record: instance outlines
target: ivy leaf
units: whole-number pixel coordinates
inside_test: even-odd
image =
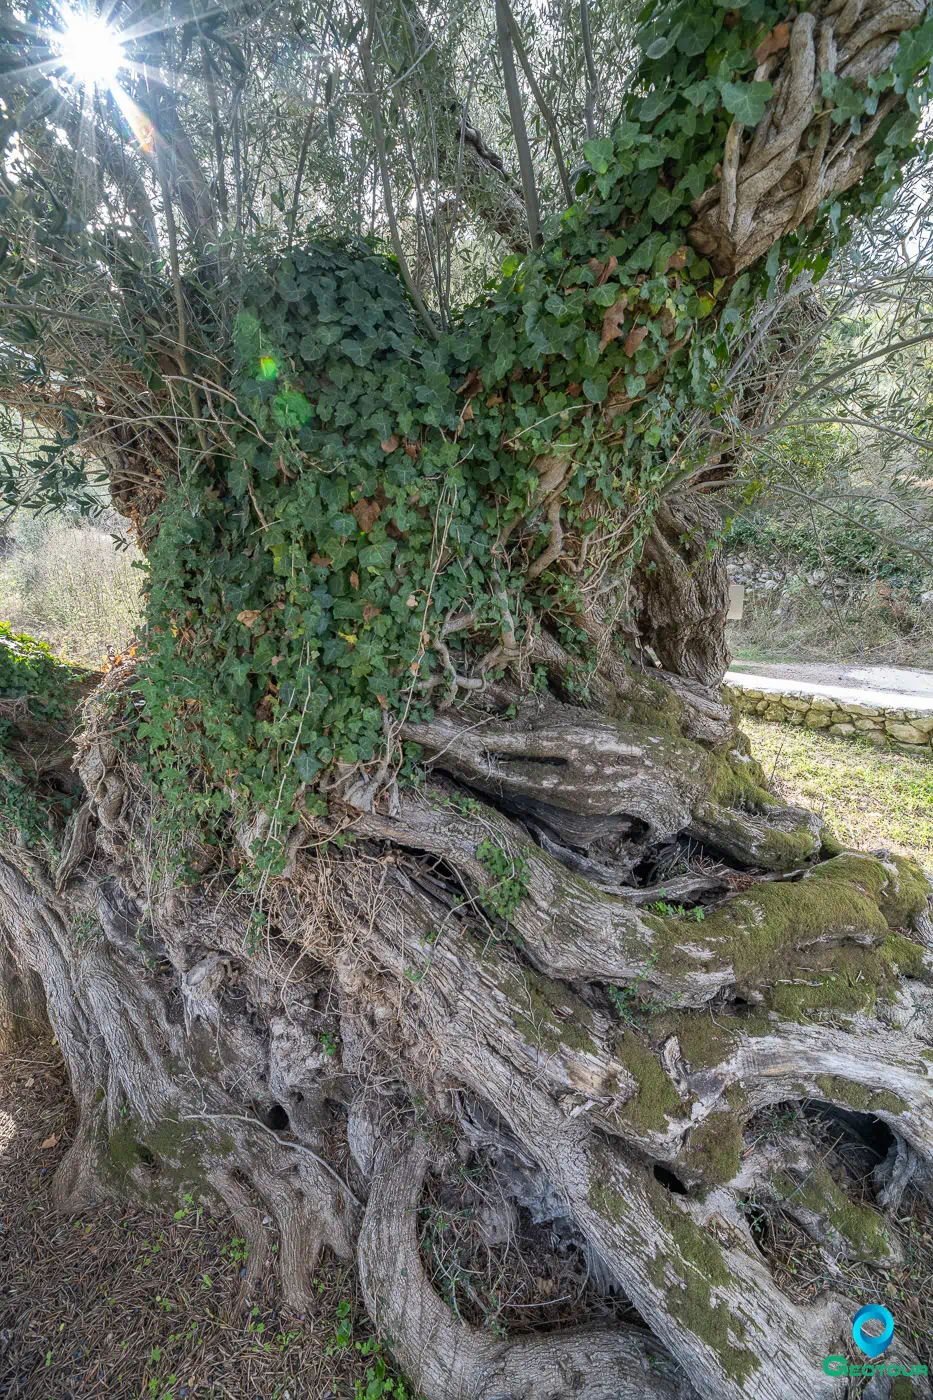
[[[684,174],[674,189],[695,199],[700,197],[706,186],[706,175],[701,167],[693,166]]]
[[[665,56],[673,47],[677,41],[683,28],[683,24],[679,23],[672,26],[651,25],[642,30],[638,37],[638,41],[646,57],[650,60],[657,60]]]
[[[619,288],[617,283],[615,284],[609,284],[596,288],[591,294],[591,301],[595,304],[602,307],[608,307],[613,305],[618,294]]]
[[[302,782],[312,783],[323,766],[320,760],[305,752],[295,754],[294,765]]]
[[[303,394],[296,390],[289,389],[276,394],[272,402],[273,414],[277,423],[284,428],[298,428],[309,422],[313,414],[313,409]]]
[[[857,120],[864,114],[866,99],[864,93],[859,91],[847,80],[844,79],[837,84],[834,94],[835,105],[832,114],[833,123],[840,124],[848,120]]]
[[[739,83],[724,82],[721,87],[723,106],[742,124],[748,126],[756,126],[761,120],[764,114],[765,107],[773,92],[771,83],[763,82]]]
[[[610,139],[592,139],[584,142],[583,151],[585,158],[597,174],[607,174],[615,155],[614,142]]]
[[[674,212],[681,206],[682,200],[680,195],[659,185],[652,195],[648,205],[648,212],[656,222],[662,224],[666,223]]]
[[[765,269],[769,282],[769,286],[773,284],[778,274],[780,263],[781,239],[779,238],[772,246],[767,257],[765,265]]]
[[[676,44],[679,52],[689,57],[693,57],[705,52],[723,24],[721,12],[717,13],[697,16],[680,34]]]
[[[585,379],[582,386],[585,397],[592,403],[602,403],[606,397],[608,390],[608,381],[602,377],[597,379]]]
[[[643,101],[638,111],[638,116],[642,122],[652,122],[666,110],[674,101],[676,93],[668,89],[660,88],[655,88]]]
[[[694,107],[701,107],[705,102],[716,90],[714,84],[708,80],[704,80],[691,84],[684,89],[682,95],[689,104]]]
[[[896,54],[892,66],[894,72],[898,77],[910,78],[933,59],[933,18],[929,18],[919,28],[907,31],[901,34]],[[903,90],[903,83],[896,88],[899,92]]]

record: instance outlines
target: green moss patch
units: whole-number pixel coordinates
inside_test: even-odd
[[[513,1016],[514,1024],[526,1041],[551,1053],[557,1053],[563,1048],[581,1053],[598,1054],[598,1047],[593,1028],[593,1016],[586,1004],[563,984],[537,973],[529,968],[522,968],[519,974],[523,987],[521,997],[516,996],[515,975],[507,976],[504,969],[500,984],[519,1008]]]
[[[743,1135],[740,1117],[735,1112],[713,1112],[692,1131],[687,1145],[676,1160],[686,1169],[699,1175],[705,1184],[711,1186],[724,1184],[735,1177],[740,1168],[743,1146]]]
[[[659,942],[658,965],[663,971],[683,971],[686,962],[706,968],[734,968],[739,986],[768,987],[768,1006],[782,1016],[802,1020],[824,1009],[850,1015],[872,1008],[878,995],[894,990],[897,974],[927,976],[924,951],[909,939],[892,931],[910,909],[916,912],[921,884],[909,862],[892,895],[892,876],[878,858],[846,852],[816,867],[798,882],[764,882],[711,911],[687,936],[683,923],[669,918],[652,922]],[[872,944],[851,943],[855,936]]]
[[[729,1287],[732,1280],[722,1249],[710,1233],[679,1208],[660,1184],[651,1182],[648,1188],[651,1203],[660,1223],[671,1238],[673,1249],[659,1251],[649,1269],[651,1280],[665,1290],[665,1302],[671,1314],[715,1351],[725,1372],[741,1385],[759,1369],[760,1362],[755,1353],[740,1344],[746,1335],[745,1325],[726,1302],[713,1302],[713,1289]]]
[[[821,1166],[797,1182],[789,1173],[777,1173],[772,1183],[779,1197],[786,1202],[797,1202],[823,1219],[858,1256],[870,1260],[883,1260],[890,1257],[890,1242],[883,1219],[871,1208],[853,1201],[834,1179],[827,1168]]]
[[[895,1093],[885,1090],[873,1090],[855,1081],[851,1081],[840,1076],[822,1075],[817,1077],[816,1082],[823,1096],[829,1101],[842,1104],[861,1112],[899,1114],[905,1112],[910,1108],[908,1102]]]
[[[623,1035],[616,1048],[617,1057],[636,1080],[638,1087],[636,1095],[625,1103],[618,1114],[634,1126],[643,1130],[664,1132],[670,1119],[682,1116],[686,1109],[674,1085],[652,1050],[629,1031]]]
[[[212,1124],[187,1124],[166,1118],[153,1125],[145,1125],[133,1114],[127,1113],[110,1133],[105,1149],[104,1162],[114,1186],[121,1193],[128,1191],[133,1172],[140,1168],[150,1169],[152,1176],[147,1182],[147,1193],[152,1199],[169,1205],[176,1204],[185,1192],[210,1192],[203,1163],[204,1152],[209,1151],[213,1157],[233,1152],[234,1141]]]

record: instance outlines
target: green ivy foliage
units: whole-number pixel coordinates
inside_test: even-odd
[[[73,794],[43,782],[37,764],[24,762],[24,752],[28,752],[30,731],[40,733],[43,750],[48,751],[49,731],[61,731],[63,736],[73,727],[76,687],[88,676],[85,671],[58,660],[46,644],[28,635],[14,631],[9,623],[0,622],[0,811],[0,830],[30,848],[48,844],[62,817],[73,808]]]
[[[809,230],[786,239],[759,265],[727,285],[685,241],[691,203],[715,179],[731,122],[757,123],[772,89],[753,79],[756,46],[790,10],[761,0],[729,8],[705,1],[654,10],[641,32],[642,79],[611,136],[588,142],[575,205],[555,223],[541,252],[506,259],[501,280],[447,333],[433,338],[417,323],[393,262],[365,245],[349,248],[318,240],[254,271],[241,289],[229,397],[211,407],[224,421],[164,508],[151,563],[151,654],[143,670],[146,716],[139,731],[172,808],[211,828],[226,814],[262,809],[282,822],[266,858],[275,864],[300,785],[316,784],[336,764],[373,763],[384,750],[386,717],[426,719],[452,679],[439,637],[445,620],[473,614],[471,626],[448,637],[462,658],[481,655],[508,621],[520,636],[547,615],[574,651],[576,597],[566,576],[548,569],[530,583],[529,563],[547,545],[548,523],[540,517],[530,549],[506,544],[509,523],[527,514],[543,458],[573,467],[563,498],[563,529],[583,534],[595,525],[592,500],[612,519],[629,518],[636,543],[618,567],[630,567],[663,491],[686,464],[678,451],[687,415],[700,410],[716,423],[731,412],[723,376],[750,311],[784,278],[808,269],[819,278],[849,214],[877,203],[911,151],[933,50],[933,21],[902,39],[889,74],[861,89],[830,82],[833,122],[857,125],[887,87],[909,92],[907,105],[880,128],[876,166],[857,191],[821,210]]]

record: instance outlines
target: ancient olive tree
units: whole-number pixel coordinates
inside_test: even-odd
[[[48,1016],[69,1063],[81,1125],[57,1181],[63,1207],[127,1193],[197,1192],[232,1209],[250,1246],[247,1292],[275,1228],[284,1297],[301,1312],[320,1248],[356,1258],[368,1307],[420,1392],[435,1397],[841,1397],[849,1381],[822,1368],[852,1317],[830,1289],[805,1302],[771,1272],[755,1214],[774,1210],[809,1237],[831,1279],[850,1261],[888,1261],[899,1248],[885,1221],[907,1192],[933,1191],[933,946],[926,877],[900,857],[843,851],[814,815],[773,798],[721,698],[726,600],[715,491],[729,480],[734,438],[756,409],[742,367],[781,357],[781,328],[760,311],[792,278],[818,280],[851,220],[878,203],[913,153],[933,47],[921,0],[754,0],[729,10],[709,0],[655,7],[634,32],[623,9],[513,12],[502,1],[425,16],[401,4],[139,17],[115,9],[113,71],[76,83],[60,16],[30,3],[5,21],[2,402],[24,445],[4,459],[9,503],[92,502],[88,480],[101,472],[148,554],[147,632],[102,678],[80,674],[28,639],[0,634],[0,1026],[6,1034]],[[497,1321],[465,1265],[455,1277],[431,1238],[432,1205],[457,1216],[461,1259],[495,1258],[503,1280],[540,1275],[531,1306]],[[813,1126],[823,1121],[882,1145],[871,1200],[828,1162]],[[556,1277],[575,1260],[590,1278],[565,1326],[546,1325]]]

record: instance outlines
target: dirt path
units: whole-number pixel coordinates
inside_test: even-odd
[[[892,693],[903,697],[905,705],[910,699],[919,697],[933,702],[933,671],[885,666],[850,666],[831,663],[772,663],[734,659],[729,669],[733,672],[775,679],[784,679],[807,684],[838,686],[853,689]]]

